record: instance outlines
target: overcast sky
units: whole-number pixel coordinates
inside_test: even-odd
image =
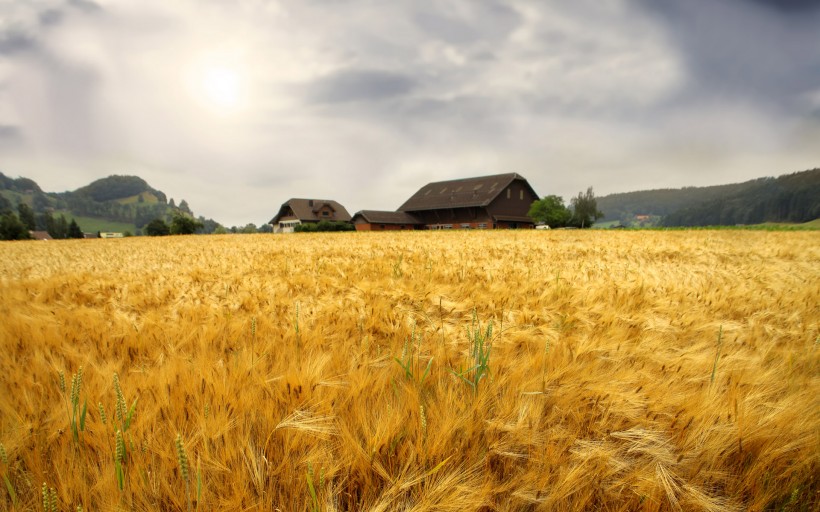
[[[820,2],[812,0],[577,0],[573,1],[375,0],[210,1],[206,0],[0,0],[0,172],[33,178],[47,191],[71,190],[111,174],[137,174],[178,202],[186,198],[194,212],[230,225],[267,222],[290,196],[336,199],[352,212],[362,209],[395,209],[426,182],[515,171],[527,178],[540,195],[557,194],[568,198],[593,185],[597,195],[643,189],[727,183],[820,167]]]

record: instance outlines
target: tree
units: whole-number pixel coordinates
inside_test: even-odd
[[[5,214],[13,211],[13,206],[11,202],[4,196],[0,195],[0,213]],[[0,175],[2,174],[1,172]]]
[[[176,208],[176,206],[173,198],[170,198],[168,204],[169,207],[172,208]]]
[[[67,238],[68,232],[68,223],[65,218],[64,215],[60,215],[60,217],[56,219],[50,216],[46,219],[48,223],[47,226],[47,230],[50,236],[54,239],[63,239]]]
[[[35,230],[36,226],[34,210],[27,204],[22,202],[18,204],[18,211],[19,219],[28,230]]]
[[[165,236],[170,234],[170,230],[167,224],[160,218],[152,219],[144,228],[145,235],[152,236]]]
[[[70,222],[67,235],[68,235],[68,238],[79,239],[85,238],[81,229],[74,219],[72,218],[71,222]]]
[[[12,213],[8,212],[0,216],[0,239],[5,240],[23,240],[30,239],[30,235],[28,230],[24,224]]]
[[[597,202],[594,195],[592,186],[584,193],[579,192],[578,196],[572,199],[573,217],[572,215],[571,224],[581,228],[589,228],[598,219],[605,215],[597,209]]]
[[[186,200],[182,199],[179,204],[178,208],[183,212],[190,214],[188,215],[193,215]]]
[[[530,207],[528,214],[532,219],[538,222],[542,222],[551,227],[566,227],[572,216],[572,212],[565,206],[563,198],[556,195],[549,195],[540,200],[534,201]]]
[[[254,223],[250,223],[245,226],[245,227],[241,228],[240,232],[244,234],[254,234],[258,232],[256,227]]]
[[[175,214],[171,222],[170,233],[176,235],[182,235],[193,234],[200,228],[204,225],[199,221],[186,215],[179,214]]]

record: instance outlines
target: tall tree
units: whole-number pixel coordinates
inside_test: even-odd
[[[598,210],[596,200],[593,191],[593,187],[589,187],[585,193],[579,192],[578,196],[572,199],[573,216],[571,222],[574,225],[581,228],[589,228],[598,219],[605,215]]]
[[[67,234],[68,238],[79,239],[85,238],[81,229],[77,223],[74,218],[72,218],[68,228],[68,232]]]
[[[23,202],[18,203],[18,211],[19,219],[28,230],[35,230],[36,226],[34,210],[27,204]]]
[[[537,222],[541,222],[553,228],[566,226],[572,217],[572,212],[565,206],[563,198],[556,195],[549,195],[540,200],[534,201],[530,207],[528,215]]]

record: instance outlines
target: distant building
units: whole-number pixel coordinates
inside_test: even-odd
[[[368,210],[358,211],[355,223],[357,230],[394,229],[398,226],[408,229],[411,225],[416,229],[460,229],[533,228],[533,220],[527,215],[531,204],[539,198],[526,179],[516,173],[503,174],[428,183],[398,208],[398,212],[383,212]],[[416,221],[412,224],[407,223],[412,219]]]
[[[53,239],[49,234],[47,231],[29,231],[29,233],[32,239],[37,240],[45,240],[43,241],[53,240]]]
[[[312,199],[293,198],[282,204],[279,211],[269,223],[273,228],[274,233],[292,233],[296,226],[305,223],[317,223],[323,220],[338,222],[351,222],[351,217],[346,208],[334,200]]]
[[[419,219],[410,214],[403,212],[398,212],[367,210],[363,210],[354,214],[352,221],[358,231],[410,230],[420,229],[425,226]]]
[[[100,232],[99,234],[99,238],[106,238],[104,239],[113,238],[123,238],[124,234],[121,232]]]

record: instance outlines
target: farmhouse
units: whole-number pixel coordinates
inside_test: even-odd
[[[420,189],[395,212],[385,212],[366,210],[357,213],[353,221],[357,230],[412,229],[450,229],[533,228],[533,220],[527,215],[531,204],[539,198],[525,178],[516,173],[503,174],[429,183]]]
[[[331,200],[291,198],[281,206],[279,211],[270,223],[273,227],[274,233],[289,233],[294,231],[295,226],[305,223],[317,223],[323,220],[341,222],[351,222],[351,217],[347,210],[338,202]]]

